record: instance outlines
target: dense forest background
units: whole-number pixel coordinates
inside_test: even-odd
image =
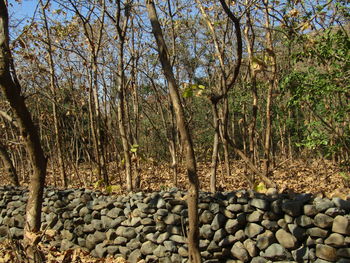
[[[306,1],[259,1],[251,0],[233,1],[229,6],[236,19],[230,19],[218,1],[197,0],[193,1],[158,1],[156,5],[170,60],[180,93],[188,128],[191,133],[200,174],[206,188],[215,191],[233,177],[251,187],[272,184],[272,172],[287,161],[297,167],[300,160],[321,160],[336,166],[345,183],[350,181],[350,107],[349,64],[350,60],[349,19],[349,2],[344,0]],[[22,87],[22,94],[36,124],[45,154],[49,159],[47,183],[57,186],[107,186],[108,191],[119,191],[125,189],[146,188],[153,182],[153,189],[182,185],[185,181],[183,174],[184,149],[176,123],[175,112],[170,99],[168,81],[164,77],[145,4],[136,0],[115,1],[65,0],[49,1],[39,0],[34,17],[22,20],[12,15],[16,12],[9,2],[11,48],[17,77]],[[9,183],[9,174],[17,174],[21,184],[29,182],[30,163],[9,104],[0,93],[0,150],[4,166],[0,175],[4,184]],[[221,174],[221,183],[216,183],[218,168]]]

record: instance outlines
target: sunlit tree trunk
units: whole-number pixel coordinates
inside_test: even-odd
[[[199,233],[198,210],[199,182],[196,167],[196,163],[192,141],[185,119],[184,110],[180,101],[179,88],[176,82],[168,55],[167,48],[160,25],[153,0],[147,0],[146,4],[149,18],[151,22],[153,33],[157,43],[159,57],[165,76],[167,80],[171,99],[174,109],[176,118],[177,126],[179,130],[183,146],[185,151],[187,176],[189,181],[188,198],[187,196],[189,219],[189,231],[188,235],[189,255],[189,261],[192,263],[198,263],[202,262],[199,247]]]
[[[24,97],[21,93],[21,87],[16,75],[12,59],[9,43],[8,16],[7,7],[4,0],[0,0],[0,88],[6,98],[10,104],[15,116],[30,159],[33,170],[31,177],[29,188],[29,195],[26,210],[26,222],[24,232],[24,245],[29,257],[34,257],[30,248],[38,243],[39,239],[37,234],[40,229],[41,221],[41,210],[45,180],[47,163],[36,128],[33,122],[31,115],[26,106]]]

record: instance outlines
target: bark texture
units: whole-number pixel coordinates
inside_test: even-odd
[[[24,236],[24,243],[26,247],[31,247],[37,241],[34,234],[40,230],[41,220],[41,213],[42,199],[46,173],[47,160],[42,149],[37,130],[33,122],[31,115],[26,106],[24,97],[21,93],[21,87],[16,76],[13,64],[11,53],[9,46],[8,16],[7,7],[4,0],[0,0],[0,88],[6,98],[10,104],[13,111],[30,159],[33,170],[31,177],[29,188],[29,196],[26,211],[26,220]]]
[[[147,0],[147,7],[148,15],[150,19],[153,33],[155,37],[157,44],[160,61],[166,78],[168,82],[169,90],[171,99],[175,113],[177,126],[179,130],[183,147],[185,151],[186,165],[187,174],[189,181],[188,197],[187,197],[189,217],[189,231],[188,235],[189,257],[189,261],[193,263],[197,263],[201,262],[201,257],[199,247],[198,207],[198,201],[199,183],[196,168],[196,162],[191,137],[187,126],[185,120],[184,110],[180,100],[179,89],[174,76],[173,71],[168,54],[167,48],[160,25],[153,0]]]

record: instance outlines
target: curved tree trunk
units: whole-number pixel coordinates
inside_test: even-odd
[[[24,235],[24,244],[29,257],[34,255],[30,255],[30,247],[36,244],[39,240],[35,234],[40,230],[41,220],[41,214],[42,200],[46,174],[47,160],[42,149],[40,139],[30,113],[26,106],[24,97],[21,93],[21,87],[15,74],[15,71],[12,60],[11,53],[9,46],[8,16],[7,7],[4,0],[0,0],[0,87],[7,100],[8,100],[14,113],[31,162],[33,170],[31,177],[29,189],[29,195],[26,210],[26,221]]]
[[[194,153],[192,140],[185,120],[184,110],[180,100],[179,89],[174,76],[173,71],[168,55],[167,48],[160,25],[153,0],[147,0],[147,11],[151,22],[152,28],[157,44],[160,61],[166,78],[168,82],[169,90],[171,99],[175,113],[177,126],[179,130],[183,147],[185,151],[187,176],[189,181],[188,198],[187,196],[189,219],[189,231],[188,235],[189,257],[189,261],[193,263],[197,263],[201,262],[201,257],[199,247],[198,207],[199,183],[196,168],[196,162]]]

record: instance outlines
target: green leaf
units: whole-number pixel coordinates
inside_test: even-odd
[[[109,185],[106,187],[106,191],[109,193],[116,193],[121,191],[121,186],[119,185]]]
[[[182,95],[183,95],[184,98],[188,98],[193,97],[193,89],[190,87],[189,87],[185,88],[185,89]]]

